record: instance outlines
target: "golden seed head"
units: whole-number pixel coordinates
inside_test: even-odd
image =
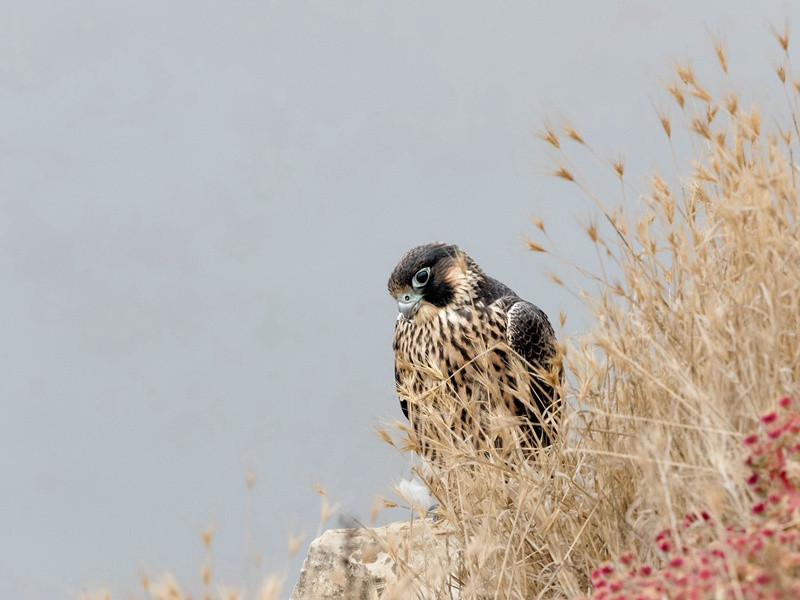
[[[726,99],[726,108],[728,112],[731,116],[735,116],[738,112],[739,108],[738,103],[738,98],[734,94],[730,94]]]
[[[531,238],[526,238],[525,242],[526,242],[528,250],[536,252],[547,252],[546,248],[539,244]]]
[[[784,30],[782,33],[773,27],[772,31],[774,36],[779,43],[781,47],[785,53],[788,49],[789,37],[788,25],[785,25]]]
[[[598,241],[598,232],[596,223],[592,222],[584,226],[584,229],[591,240],[595,243]]]
[[[544,130],[537,133],[538,137],[545,141],[557,149],[560,148],[560,141],[555,133],[554,129],[550,123],[546,121],[544,124]]]
[[[669,118],[665,112],[661,112],[658,116],[661,125],[667,136],[667,137],[671,139],[671,123]]]
[[[570,138],[577,142],[581,144],[585,144],[584,140],[574,128],[570,126],[566,126],[564,129],[565,134]]]
[[[288,549],[290,556],[296,555],[306,538],[305,534],[300,534],[289,538],[288,543]]]
[[[667,89],[681,108],[684,108],[685,102],[685,98],[680,88],[675,84],[671,84],[667,86]]]
[[[761,120],[758,108],[754,105],[752,109],[749,117],[750,127],[752,131],[754,138],[759,136],[761,131]]]
[[[688,85],[692,85],[695,83],[695,79],[692,62],[688,62],[684,65],[676,65],[675,69],[677,74],[679,78],[684,84]]]
[[[201,533],[202,542],[205,548],[210,548],[213,540],[214,527],[213,524],[209,524]]]
[[[728,67],[725,48],[723,43],[721,39],[717,39],[715,42],[715,51],[720,65],[724,73],[728,74]]]
[[[700,86],[695,84],[691,90],[689,90],[689,94],[694,97],[698,98],[704,102],[711,102],[712,100],[710,93]]]
[[[625,168],[624,163],[624,158],[620,155],[616,161],[612,161],[612,166],[615,172],[619,178],[623,178]]]
[[[211,581],[212,577],[212,568],[209,563],[205,563],[205,564],[201,566],[200,572],[200,576],[201,580],[205,585],[209,585]]]
[[[558,166],[558,168],[552,171],[551,170],[551,175],[560,178],[564,179],[571,182],[575,181],[573,177],[569,171],[563,166]]]

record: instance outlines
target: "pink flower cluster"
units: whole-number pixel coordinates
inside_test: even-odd
[[[593,600],[691,600],[707,598],[741,598],[767,600],[800,597],[800,400],[783,397],[779,402],[778,410],[762,416],[759,431],[743,439],[750,453],[745,464],[751,469],[747,482],[757,497],[748,522],[742,525],[721,525],[713,522],[707,513],[687,514],[675,529],[663,529],[655,538],[655,544],[664,559],[658,568],[640,561],[631,553],[623,554],[613,563],[603,565],[592,572]]]
[[[797,519],[800,513],[800,401],[789,398],[784,398],[779,401],[779,412],[771,412],[760,418],[764,432],[747,436],[742,442],[751,450],[745,464],[752,470],[747,480],[759,499],[752,508],[752,513],[763,519],[773,519],[783,525]]]

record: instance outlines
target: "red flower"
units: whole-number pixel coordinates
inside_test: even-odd
[[[679,556],[675,556],[677,557],[672,558],[669,562],[670,567],[675,568],[681,567],[683,564],[683,558]]]

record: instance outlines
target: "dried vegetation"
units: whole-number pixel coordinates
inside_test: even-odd
[[[669,559],[658,546],[665,532],[680,540],[687,515],[705,514],[713,525],[703,535],[725,537],[727,527],[749,527],[754,493],[746,481],[744,433],[757,428],[759,416],[780,397],[797,395],[800,372],[800,210],[797,191],[800,82],[793,76],[786,33],[776,33],[783,58],[775,71],[787,103],[762,114],[729,89],[716,92],[699,80],[690,64],[680,65],[667,89],[679,116],[662,111],[657,118],[676,157],[676,136],[685,136],[693,149],[692,166],[676,183],[655,171],[634,205],[605,202],[584,177],[574,154],[598,156],[575,128],[545,125],[541,137],[555,155],[552,174],[578,189],[595,203],[602,220],[585,227],[601,261],[596,273],[570,265],[586,282],[581,293],[593,315],[594,328],[585,339],[562,340],[565,410],[560,414],[554,446],[531,456],[488,426],[485,437],[501,437],[505,443],[477,445],[453,439],[448,416],[424,407],[459,402],[454,398],[417,402],[437,447],[434,467],[416,469],[439,501],[437,530],[449,536],[458,551],[424,575],[407,572],[397,598],[572,598],[594,593],[592,574],[599,565],[620,557],[657,568]],[[399,435],[384,435],[404,452],[422,449],[412,428],[401,425]],[[554,253],[544,222],[536,221],[539,232],[530,250]],[[715,47],[724,87],[731,87],[725,50],[720,43]],[[630,189],[622,158],[607,163],[624,190]],[[724,574],[732,594],[742,593],[735,574]],[[490,419],[500,429],[511,426],[500,411]]]

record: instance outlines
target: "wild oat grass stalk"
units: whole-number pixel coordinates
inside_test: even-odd
[[[595,320],[591,334],[584,339],[562,340],[562,359],[567,375],[562,391],[566,408],[558,415],[554,446],[534,453],[523,449],[507,416],[490,405],[467,407],[441,389],[437,398],[411,398],[427,425],[425,440],[405,425],[392,442],[405,451],[435,450],[435,459],[418,471],[439,502],[437,530],[449,536],[454,550],[426,574],[407,573],[402,597],[519,598],[575,597],[591,592],[590,573],[601,562],[623,555],[657,564],[660,559],[655,537],[664,527],[680,540],[683,514],[706,512],[713,523],[746,525],[753,499],[744,477],[742,433],[754,427],[759,415],[778,398],[797,394],[800,375],[800,211],[796,186],[800,81],[795,81],[788,53],[788,33],[775,34],[784,55],[776,73],[786,97],[785,117],[748,106],[731,92],[715,93],[698,78],[690,64],[676,67],[676,79],[666,87],[681,116],[674,121],[665,110],[657,115],[669,144],[682,134],[695,140],[692,167],[676,185],[656,172],[632,209],[606,206],[584,178],[570,148],[591,148],[578,130],[546,124],[542,138],[557,156],[552,174],[577,187],[594,201],[606,224],[585,227],[603,262],[582,293]],[[451,434],[451,414],[481,411],[480,435],[464,440]],[[624,161],[611,161],[612,173],[626,186]],[[714,50],[726,76],[729,62],[721,43]],[[531,241],[531,250],[548,252],[545,241]]]

